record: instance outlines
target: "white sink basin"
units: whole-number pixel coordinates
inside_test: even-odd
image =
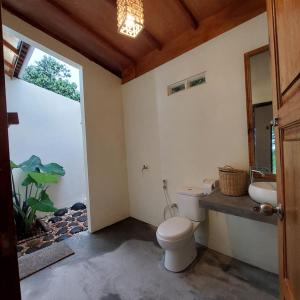
[[[249,187],[248,191],[251,198],[255,201],[259,203],[268,203],[274,206],[278,205],[277,204],[277,187],[276,182],[254,182],[249,185]]]

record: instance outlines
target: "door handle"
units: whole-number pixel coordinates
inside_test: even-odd
[[[272,121],[270,123],[271,126],[275,127],[279,126],[279,118],[278,117],[274,117]]]
[[[256,212],[266,216],[271,216],[275,214],[279,217],[280,220],[282,220],[284,216],[284,211],[282,206],[280,203],[278,206],[274,207],[270,204],[268,203],[263,203],[258,206],[253,207],[253,210]]]

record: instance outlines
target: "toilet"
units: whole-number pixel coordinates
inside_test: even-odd
[[[185,187],[178,191],[176,195],[177,199],[178,212],[179,216],[172,217],[160,224],[156,232],[157,241],[161,247],[165,250],[164,265],[167,270],[174,272],[180,272],[187,268],[193,261],[196,258],[197,254],[194,232],[197,229],[201,222],[205,220],[205,208],[200,208],[199,199],[203,194],[203,190],[201,188],[193,187]]]

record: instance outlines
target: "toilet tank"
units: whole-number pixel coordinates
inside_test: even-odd
[[[205,209],[200,207],[199,202],[200,197],[203,195],[203,191],[201,188],[197,187],[185,187],[177,191],[176,199],[177,201],[179,215],[187,218],[193,221],[199,222],[205,220]]]

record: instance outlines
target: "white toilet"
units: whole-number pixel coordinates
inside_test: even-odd
[[[199,207],[199,198],[203,195],[203,191],[201,188],[191,187],[187,187],[177,192],[177,201],[179,216],[173,217],[168,219],[159,225],[156,234],[159,245],[165,250],[164,264],[166,269],[173,272],[180,272],[189,266],[193,261],[197,255],[194,233],[201,221],[205,221],[205,209]]]

